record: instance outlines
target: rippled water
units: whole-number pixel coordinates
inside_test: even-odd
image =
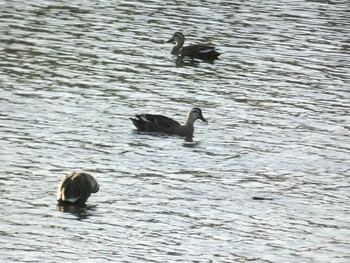
[[[121,262],[350,262],[349,174],[350,168],[350,66],[349,44],[350,26],[348,1],[160,1],[2,1],[0,5],[0,116],[1,206],[0,259],[4,262],[56,262],[60,261]],[[154,136],[136,133],[128,117],[138,113],[153,113],[164,114],[181,121],[193,106],[201,107],[210,124],[196,123],[194,140],[189,143],[178,137]],[[100,184],[100,192],[90,197],[86,208],[71,207],[64,209],[56,206],[55,193],[58,182],[65,174],[74,170],[84,170],[94,175]],[[176,30],[185,32],[187,43],[212,41],[222,54],[221,59],[211,63],[186,61],[179,65],[170,53],[171,45],[165,43]]]

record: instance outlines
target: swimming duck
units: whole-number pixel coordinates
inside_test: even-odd
[[[203,44],[196,44],[183,47],[184,41],[185,43],[185,38],[183,34],[181,32],[177,32],[172,36],[173,37],[166,42],[169,43],[174,43],[175,45],[171,50],[171,54],[177,55],[183,57],[187,56],[189,57],[196,58],[204,60],[213,60],[217,59],[220,54],[219,52],[215,51],[215,47],[213,45]]]
[[[197,108],[193,108],[188,112],[186,120],[184,125],[182,125],[178,122],[168,117],[161,115],[146,114],[136,115],[136,119],[134,118],[130,118],[137,129],[137,131],[146,132],[159,132],[174,135],[178,135],[188,137],[192,137],[194,132],[194,124],[197,119],[199,119],[206,123],[208,121],[203,117],[201,109]]]
[[[91,193],[95,193],[99,191],[99,185],[93,176],[87,173],[81,172],[73,172],[70,174],[65,176],[61,181],[58,188],[57,195],[57,199],[60,204],[67,204],[71,203],[78,204],[84,204],[87,200],[90,197]]]

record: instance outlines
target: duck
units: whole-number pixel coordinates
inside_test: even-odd
[[[172,38],[165,42],[167,43],[171,43],[176,44],[172,47],[171,52],[171,54],[176,55],[180,57],[188,57],[200,59],[205,60],[213,60],[217,59],[220,54],[220,53],[215,50],[215,46],[207,44],[195,44],[183,47],[185,40],[185,36],[180,32],[175,32],[172,37]]]
[[[92,193],[97,193],[99,190],[99,185],[93,176],[87,173],[83,172],[72,172],[64,177],[60,182],[58,187],[57,194],[57,200],[59,204],[78,204],[83,205],[88,199]]]
[[[168,117],[161,115],[145,114],[135,115],[136,118],[130,118],[133,123],[139,132],[151,132],[164,133],[170,135],[177,135],[189,138],[193,137],[194,129],[194,124],[197,119],[199,119],[205,123],[209,123],[203,116],[202,112],[200,108],[194,107],[188,112],[186,120],[184,124],[182,125],[178,122]]]

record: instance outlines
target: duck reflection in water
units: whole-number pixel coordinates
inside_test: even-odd
[[[180,56],[179,56],[174,60],[176,68],[177,67],[189,67],[187,66],[194,67],[198,67],[200,63],[197,59],[184,57]],[[202,62],[209,64],[214,64],[214,61],[216,60],[203,60]]]
[[[77,220],[81,220],[85,219],[94,214],[94,213],[96,206],[97,205],[91,205],[83,204],[85,205],[70,204],[64,203],[66,204],[58,204],[56,208],[56,210],[61,212],[68,213],[76,217]]]
[[[196,60],[192,58],[186,59],[184,57],[180,56],[176,58],[175,63],[176,67],[180,67],[191,66],[193,67],[199,65],[199,62]]]

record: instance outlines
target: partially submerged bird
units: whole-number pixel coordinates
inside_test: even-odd
[[[87,200],[90,197],[91,193],[95,193],[99,191],[99,185],[93,176],[87,173],[81,172],[73,172],[70,174],[65,176],[61,181],[58,188],[57,195],[57,199],[60,204],[84,204]]]
[[[220,54],[220,53],[215,50],[215,46],[207,44],[196,44],[183,47],[185,40],[185,39],[184,35],[180,32],[175,32],[171,39],[168,40],[167,43],[174,43],[175,45],[171,50],[171,54],[177,55],[183,57],[187,56],[192,58],[196,58],[204,60],[213,60],[217,59]]]
[[[145,132],[159,132],[168,134],[177,135],[188,137],[192,137],[194,132],[194,124],[197,119],[199,119],[206,123],[208,121],[203,117],[201,109],[197,108],[193,108],[193,109],[189,111],[184,125],[182,125],[178,122],[168,117],[161,115],[146,114],[136,115],[136,118],[130,118],[136,127],[138,131]]]

